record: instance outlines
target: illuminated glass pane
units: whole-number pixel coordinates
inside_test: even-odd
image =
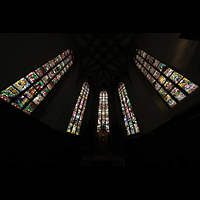
[[[42,67],[43,67],[43,68],[47,73],[51,68],[51,67],[49,63],[45,63]]]
[[[124,83],[120,82],[118,88],[118,92],[120,97],[120,101],[122,109],[122,111],[124,119],[125,126],[127,131],[127,135],[131,135],[140,132],[139,127],[136,120],[134,113],[132,109],[131,103],[126,91]]]
[[[89,85],[86,81],[82,86],[80,94],[75,105],[75,107],[67,129],[66,132],[73,134],[79,135],[83,117],[85,109],[87,99],[89,92]]]
[[[157,82],[156,82],[154,86],[157,91],[161,88],[160,84]]]
[[[55,74],[59,72],[62,68],[61,64],[58,64],[53,70],[53,71]]]
[[[144,57],[142,58],[138,55],[142,55],[143,50],[139,49],[136,49],[136,54],[134,58],[134,61],[136,65],[154,87],[164,99],[168,104],[171,108],[172,107],[178,103],[177,101],[181,101],[183,99],[189,94],[196,90],[199,86],[193,83],[189,80],[185,78],[180,74],[164,64],[150,55],[148,54]],[[153,73],[153,77],[158,80],[158,82],[154,81],[154,79],[148,74],[144,68],[145,67],[152,75]],[[123,97],[119,94],[120,99]],[[118,90],[119,93],[122,90]],[[121,101],[121,103],[123,102],[125,101]],[[145,62],[148,61],[149,63]],[[154,70],[155,67],[155,72]]]
[[[158,80],[160,80],[158,81],[162,84],[164,84],[164,83],[166,79],[163,75],[161,75]]]
[[[33,87],[31,87],[23,94],[30,99],[36,94],[37,94],[37,90]]]
[[[157,80],[159,78],[160,74],[157,70],[156,70],[154,74],[154,76]]]
[[[158,91],[160,95],[164,98],[164,96],[168,93],[162,88]]]
[[[161,62],[155,59],[154,63],[153,64],[154,67],[157,67],[159,64]]]
[[[40,94],[38,94],[33,100],[33,102],[37,105],[41,103],[41,101],[45,98]]]
[[[149,56],[148,59],[149,63],[152,64],[154,63],[154,57],[153,56]]]
[[[50,91],[53,87],[54,85],[51,81],[47,86]]]
[[[56,76],[57,79],[60,80],[61,76],[59,72]]]
[[[177,104],[171,97],[171,96],[167,94],[164,99],[168,104],[171,108],[172,107]]]
[[[30,104],[22,111],[30,115],[35,109],[36,107],[36,105],[31,102],[32,103],[28,103]]]
[[[109,122],[108,105],[108,95],[106,91],[104,90],[100,92],[99,97],[99,102],[98,115],[97,132],[99,132],[103,127],[108,133],[109,131]]]
[[[57,78],[55,77],[52,81],[54,85],[58,82]]]
[[[42,79],[42,80],[46,85],[50,79],[48,75],[45,75]]]
[[[12,103],[11,104],[19,109],[20,109],[30,100],[28,98],[23,95],[19,97]]]
[[[147,53],[142,50],[141,51],[141,55],[144,59],[146,57]]]
[[[48,76],[52,79],[54,76],[55,75],[53,71],[50,71],[48,74]]]
[[[46,73],[44,69],[42,67],[38,67],[35,71],[40,77],[42,76]]]
[[[155,70],[152,66],[150,69],[150,73],[153,75],[155,71]]]
[[[67,50],[66,51],[49,61],[40,67],[37,68],[33,71],[29,73],[24,77],[14,83],[10,86],[0,92],[0,98],[8,102],[9,102],[16,107],[20,108],[25,107],[29,100],[33,99],[34,98],[35,103],[40,103],[41,101],[66,72],[69,67],[73,64],[74,55],[69,55],[74,52],[73,51]],[[33,112],[33,108],[35,104],[31,102],[23,111],[28,114],[31,114],[31,109],[30,111],[31,108]],[[84,111],[85,107],[85,101],[84,103],[83,101],[81,106]],[[49,72],[51,78],[45,73]],[[44,85],[48,84],[46,88],[44,90]],[[36,94],[41,91],[40,95]],[[66,59],[64,60],[61,59]]]
[[[174,81],[176,83],[177,83],[181,80],[183,76],[180,74],[176,72],[172,72],[174,73],[170,76],[170,79]]]
[[[37,89],[35,90],[39,90],[43,88],[44,86],[44,84],[41,80],[39,81],[35,84],[34,83],[34,87]]]
[[[166,68],[166,69],[163,73],[168,77],[172,74],[173,70],[170,68]]]
[[[26,89],[26,88],[30,86],[30,84],[24,77],[22,78],[13,84],[13,86],[14,86],[20,91],[22,91]]]
[[[157,68],[159,68],[157,69],[161,72],[163,72],[164,68],[165,70],[166,65],[165,64],[160,62],[160,63]]]
[[[166,81],[164,85],[164,86],[169,92],[173,87],[174,85],[169,81]]]
[[[178,85],[189,94],[191,93],[199,87],[197,85],[193,83],[189,80],[187,78],[183,78]]]
[[[4,90],[0,92],[0,98],[8,102],[10,102],[10,100],[11,100],[20,93],[19,92],[19,91],[12,86],[10,86]]]
[[[180,101],[186,97],[187,96],[183,94],[179,89],[175,87],[170,93],[179,101]]]
[[[155,81],[155,79],[149,74],[147,74],[147,78],[152,85]]]
[[[39,78],[36,74],[35,72],[31,72],[25,77],[32,83]]]
[[[47,95],[49,91],[47,87],[45,87],[41,92],[41,93],[45,98],[46,96]]]

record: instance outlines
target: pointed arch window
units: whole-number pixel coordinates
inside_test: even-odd
[[[79,135],[84,113],[87,101],[89,93],[89,84],[86,82],[85,82],[82,87],[80,94],[78,98],[72,114],[72,116],[68,125],[68,127],[66,131],[67,132],[72,134]]]
[[[188,79],[165,64],[155,58],[149,54],[140,49],[136,49],[136,53],[133,59],[134,59],[135,63],[138,68],[152,85],[159,94],[161,97],[167,104],[171,108],[177,104],[185,98],[190,94],[196,90],[199,86]]]
[[[43,100],[46,96],[63,76],[69,69],[73,65],[74,55],[72,50],[67,49],[67,50],[63,52],[54,58],[43,65],[37,68],[20,79],[0,92],[0,98],[2,99],[26,113],[30,115]]]
[[[99,95],[99,103],[98,114],[97,131],[98,133],[103,127],[108,133],[109,131],[109,117],[108,100],[108,95],[107,91],[103,90],[102,90]]]
[[[122,109],[123,116],[125,125],[127,131],[127,135],[132,135],[140,132],[137,120],[136,119],[135,115],[132,108],[131,103],[126,90],[125,85],[123,82],[120,82],[118,86],[118,92],[121,105]]]

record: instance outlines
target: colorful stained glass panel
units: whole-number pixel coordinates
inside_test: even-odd
[[[122,111],[124,119],[125,126],[127,131],[127,135],[132,135],[140,132],[139,127],[132,109],[131,103],[126,90],[125,87],[124,83],[120,82],[122,83],[119,83],[118,90],[120,101],[122,109]]]
[[[167,66],[165,64],[160,62],[160,63],[157,68],[159,68],[157,69],[161,72],[163,72],[163,69]]]
[[[29,88],[24,94],[24,95],[30,99],[35,95],[37,94],[37,91],[33,86]]]
[[[34,83],[34,87],[37,89],[35,90],[39,90],[43,88],[44,86],[44,84],[41,80],[39,81],[35,84]]]
[[[46,76],[43,76],[42,80],[46,85],[48,83],[50,79],[48,75],[44,75]]]
[[[12,103],[11,104],[19,109],[20,109],[30,100],[28,98],[23,95],[19,97]]]
[[[89,84],[86,82],[85,82],[82,87],[80,94],[75,105],[75,107],[67,129],[66,132],[78,135],[80,134],[80,128],[81,126],[84,113],[87,99],[89,92]]]
[[[35,110],[36,106],[35,104],[31,102],[32,103],[28,103],[30,104],[22,111],[30,115],[34,110]]]
[[[163,88],[162,88],[158,91],[160,95],[164,98],[167,93]]]
[[[158,81],[162,84],[164,84],[164,83],[166,79],[163,75],[161,75],[158,80],[160,80]]]
[[[166,81],[164,85],[164,86],[169,92],[173,87],[174,85],[169,81]]]
[[[25,77],[32,83],[39,78],[36,74],[35,72],[31,72]]]
[[[172,70],[172,69],[168,67],[167,69],[166,67],[166,69],[163,73],[168,77],[171,75],[174,70]]]
[[[46,96],[47,95],[49,91],[47,87],[45,87],[41,92],[41,93],[45,98]]]
[[[74,55],[69,55],[71,54],[69,53],[73,54],[73,51],[67,50],[66,51],[49,61],[41,67],[36,68],[36,69],[28,74],[24,77],[14,83],[10,86],[0,92],[0,98],[6,101],[19,108],[25,107],[28,102],[34,98],[34,101],[37,103],[41,102],[41,101],[53,87],[61,78],[65,73],[69,67],[73,64]],[[29,109],[33,109],[35,104],[31,102],[30,104],[29,102]],[[25,113],[29,114],[32,113],[28,111],[28,105],[26,110],[25,108],[24,111]],[[82,106],[84,111],[84,107],[86,104],[82,102],[81,108]],[[37,93],[42,89],[43,89],[40,94],[38,97]],[[46,74],[48,71],[51,77],[51,78]],[[47,88],[44,89],[43,88],[47,83]],[[34,96],[37,95],[36,97]]]
[[[14,86],[20,91],[22,91],[26,89],[26,88],[30,86],[30,84],[24,77],[22,78],[13,84],[13,86]]]
[[[159,78],[160,74],[157,70],[156,70],[154,74],[154,76],[157,80]]]
[[[175,105],[189,94],[196,90],[199,86],[195,84],[180,74],[153,57],[151,55],[147,54],[142,58],[138,55],[143,55],[143,50],[139,49],[136,49],[136,54],[134,58],[134,61],[136,65],[145,76],[164,99],[168,104],[171,108]],[[151,77],[150,74],[146,73],[146,70],[142,67],[145,67],[158,81],[159,82],[154,81]],[[145,61],[147,61],[152,64],[149,64]],[[154,71],[155,68],[155,73]]]
[[[45,98],[40,94],[38,94],[33,100],[33,102],[37,105],[41,103],[41,101]]]
[[[8,102],[10,102],[10,100],[11,100],[20,93],[19,92],[19,91],[12,86],[10,86],[4,90],[0,92],[0,98]]]
[[[157,91],[161,88],[160,84],[157,82],[156,82],[154,86]]]
[[[172,107],[177,104],[172,98],[171,96],[167,94],[164,99],[168,104],[171,108]]]
[[[48,72],[51,68],[49,64],[50,63],[47,63],[42,66],[45,71]]]
[[[189,80],[187,78],[183,78],[178,85],[189,94],[191,93],[199,87],[197,85],[193,83]]]
[[[108,133],[109,131],[109,122],[108,105],[108,95],[106,91],[104,90],[100,92],[99,97],[99,105],[97,125],[97,132],[99,132],[103,127]]]
[[[44,69],[42,67],[38,67],[35,71],[40,77],[42,76],[46,73]]]
[[[179,89],[175,87],[170,93],[179,101],[180,101],[186,97],[187,96],[183,94]]]
[[[183,76],[180,74],[176,72],[172,72],[174,73],[170,76],[170,79],[176,83],[177,83],[181,80]]]

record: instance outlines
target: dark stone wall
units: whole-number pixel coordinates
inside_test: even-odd
[[[14,107],[6,103],[7,102],[0,101],[0,121],[1,125],[0,138],[0,165],[37,166],[61,166],[65,167],[69,166],[80,165],[79,150],[79,138],[71,135],[54,130],[46,125],[37,120],[32,117],[27,115]]]

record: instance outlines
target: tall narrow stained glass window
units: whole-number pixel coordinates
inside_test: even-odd
[[[123,114],[125,126],[127,131],[127,135],[132,135],[140,132],[138,124],[134,113],[132,109],[131,103],[126,90],[125,85],[123,82],[120,82],[118,88],[118,92]]]
[[[80,94],[78,98],[71,118],[67,129],[66,132],[77,135],[79,135],[84,113],[89,93],[89,84],[86,82],[85,82],[82,87]]]
[[[54,58],[43,65],[37,68],[20,79],[0,92],[0,98],[2,99],[26,113],[30,115],[43,100],[46,96],[63,76],[69,69],[73,65],[74,55],[72,50],[67,49],[67,50],[63,52]]]
[[[168,105],[169,107],[173,107],[185,98],[191,93],[196,90],[199,86],[195,84],[188,79],[165,64],[140,49],[136,49],[136,53],[133,59],[134,59],[135,63],[138,68],[149,81],[155,89],[160,95]]]
[[[100,92],[99,97],[99,103],[98,114],[97,131],[98,133],[103,127],[108,133],[109,131],[109,117],[108,100],[108,95],[107,91],[104,90]]]

